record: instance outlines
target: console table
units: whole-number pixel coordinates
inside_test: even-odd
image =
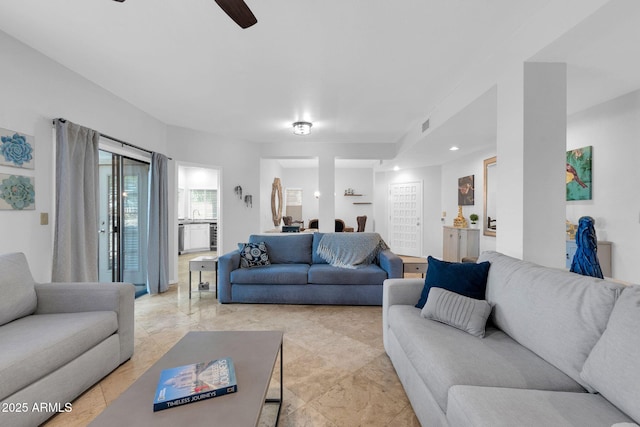
[[[463,258],[479,256],[479,240],[480,230],[472,228],[459,228],[448,226],[444,226],[443,229],[444,233],[443,240],[443,260],[451,262],[461,262]]]
[[[612,278],[612,242],[606,241],[597,241],[597,255],[603,275],[608,278]],[[577,246],[575,240],[566,240],[566,268],[570,269],[572,261],[577,249]]]

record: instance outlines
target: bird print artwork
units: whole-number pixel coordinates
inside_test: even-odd
[[[588,146],[577,149],[567,151],[566,156],[566,201],[579,200],[592,200],[592,146]]]
[[[573,166],[572,166],[568,163],[566,163],[567,181],[568,182],[574,181],[580,185],[581,187],[586,188],[587,186],[579,177],[577,172]]]

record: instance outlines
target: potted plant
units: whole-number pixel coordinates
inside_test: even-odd
[[[469,217],[472,225],[476,225],[479,218],[478,214],[472,213]]]

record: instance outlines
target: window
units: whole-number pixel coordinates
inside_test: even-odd
[[[296,188],[287,188],[285,191],[285,199],[286,203],[285,216],[291,216],[293,221],[302,221],[302,189]]]
[[[196,219],[217,219],[217,190],[197,189],[191,189],[189,192],[190,210],[191,218]]]

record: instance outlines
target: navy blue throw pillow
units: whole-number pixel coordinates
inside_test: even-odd
[[[425,280],[425,284],[419,301],[415,306],[422,309],[426,303],[431,287],[438,287],[472,298],[481,300],[485,299],[486,284],[490,263],[487,261],[479,263],[457,263],[441,261],[429,256],[427,272]]]

